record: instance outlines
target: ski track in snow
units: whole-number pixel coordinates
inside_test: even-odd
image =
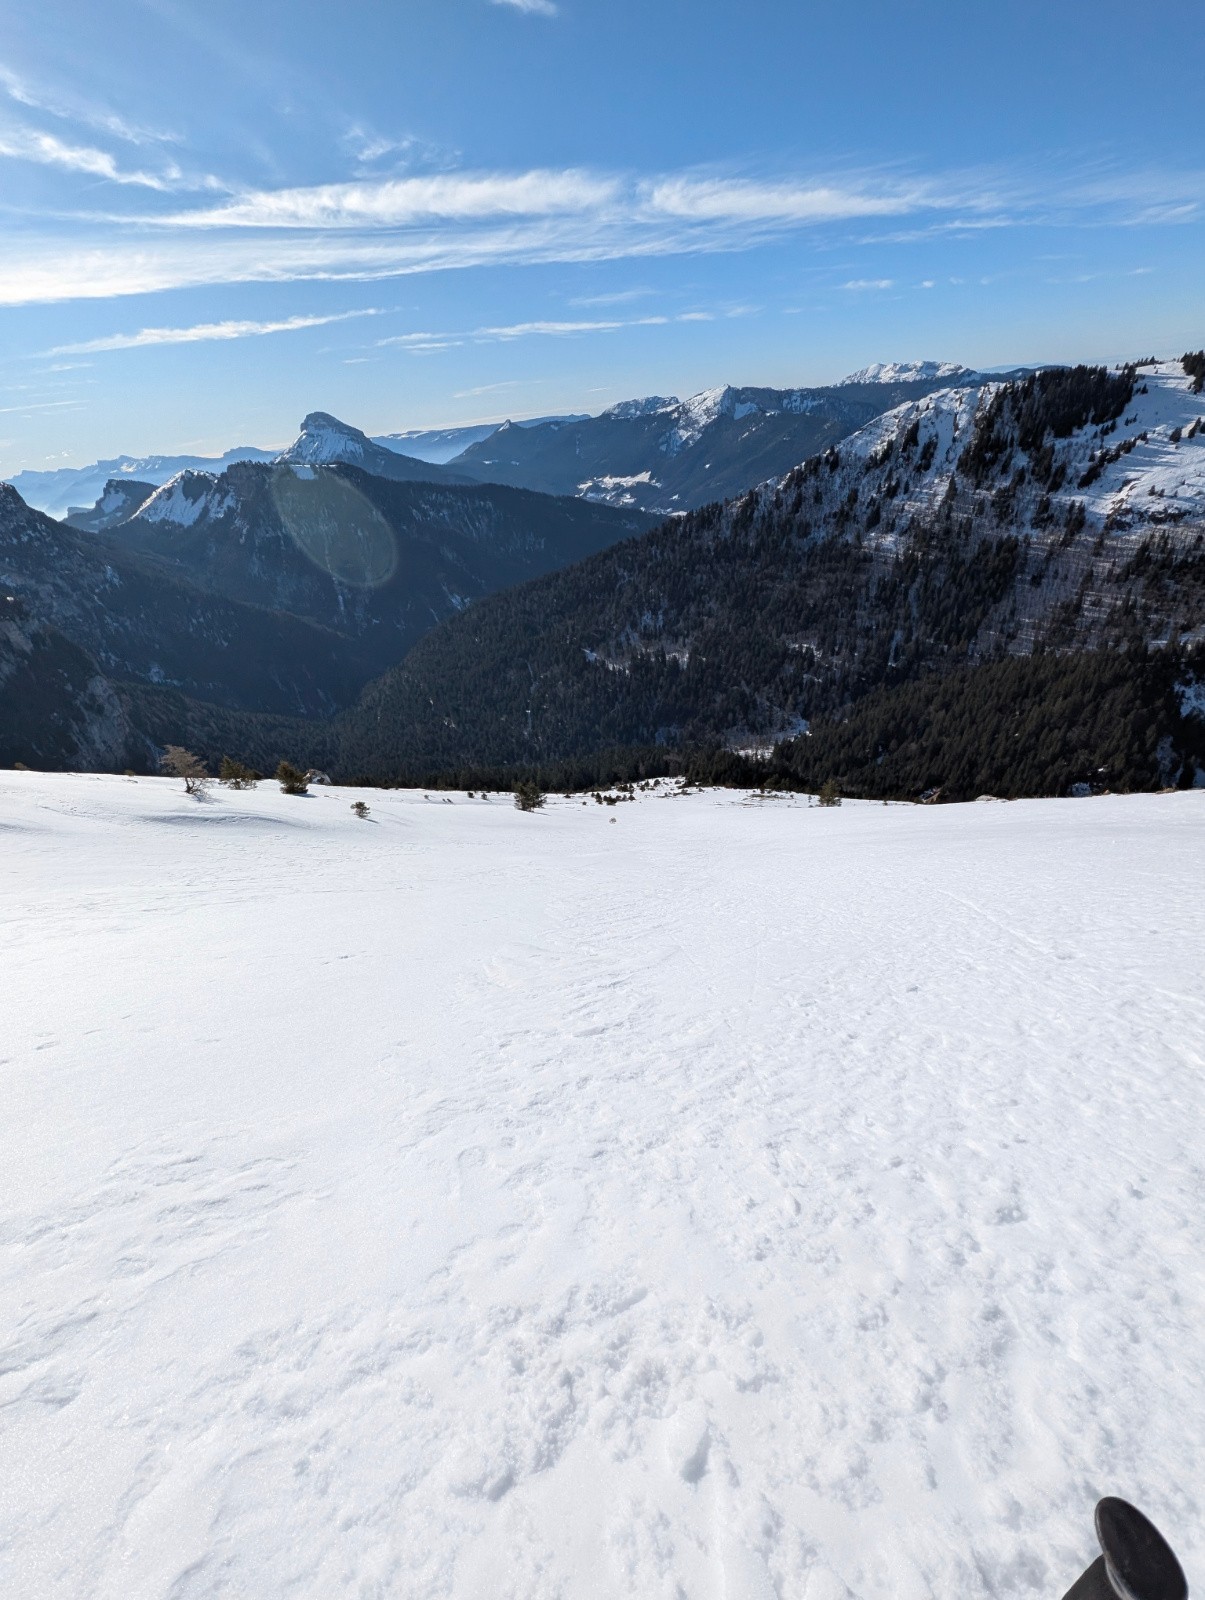
[[[0,773],[3,1121],[0,1125],[0,1593],[16,1596],[189,1600],[205,1596],[603,1597],[736,1600],[1059,1595],[1094,1553],[1090,1510],[1106,1491],[1134,1498],[1167,1530],[1193,1583],[1204,1580],[1205,1012],[1200,886],[1205,880],[1203,794],[930,808],[806,804],[733,795],[647,796],[614,809],[559,800],[532,817],[493,801],[369,793],[370,823],[352,817],[345,789],[284,798],[274,786],[193,802],[165,780]]]

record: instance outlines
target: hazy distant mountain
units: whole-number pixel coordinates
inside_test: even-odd
[[[964,384],[975,376],[971,370],[957,363],[926,361],[874,363],[849,375],[841,380],[841,386],[860,385],[871,383],[931,382],[945,385]]]
[[[780,475],[811,455],[841,440],[892,406],[934,390],[945,380],[929,377],[897,381],[881,380],[816,389],[716,388],[685,399],[654,396],[620,402],[597,417],[522,427],[508,424],[452,459],[451,469],[482,479],[669,514],[735,495],[769,476]]]
[[[58,519],[67,516],[72,509],[90,506],[101,497],[110,481],[128,479],[157,486],[184,470],[219,471],[231,464],[243,461],[266,461],[274,458],[278,451],[239,446],[218,457],[179,455],[122,456],[96,462],[83,467],[21,471],[8,480],[28,505]]]
[[[103,492],[91,508],[73,507],[69,509],[64,519],[69,525],[82,531],[101,532],[127,521],[156,490],[157,484],[135,480],[110,479],[106,484]]]
[[[832,388],[783,390],[717,388],[686,399],[652,396],[623,401],[596,417],[576,414],[462,428],[410,430],[371,437],[328,413],[312,412],[304,419],[299,437],[282,452],[241,445],[216,458],[188,455],[122,456],[83,467],[22,471],[10,480],[28,504],[60,519],[92,506],[91,518],[109,483],[126,479],[159,487],[182,471],[218,472],[237,462],[275,460],[314,464],[342,460],[396,481],[490,481],[667,514],[735,494],[840,439],[890,406],[951,381],[968,381],[966,370],[949,363],[921,362],[870,366]]]
[[[445,464],[469,446],[487,438],[498,430],[500,423],[489,423],[440,429],[418,429],[373,436],[373,442],[416,459],[439,464]],[[529,427],[552,421],[582,421],[587,414],[563,414],[519,420],[514,426]]]

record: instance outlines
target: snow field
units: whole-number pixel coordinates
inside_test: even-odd
[[[1105,1491],[1132,1497],[1164,1526],[1197,1583],[1205,1550],[1198,1486],[1205,1463],[1205,1170],[1201,882],[1205,882],[1205,797],[1197,794],[929,808],[807,805],[721,793],[519,813],[506,801],[367,792],[371,821],[354,818],[347,789],[286,798],[272,784],[195,803],[166,780],[0,773],[1,1120],[0,1125],[0,1593],[118,1600],[212,1596],[729,1597],[1059,1596],[1093,1553],[1091,1505]]]

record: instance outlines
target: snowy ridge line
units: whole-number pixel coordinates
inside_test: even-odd
[[[169,523],[185,527],[192,526],[202,518],[219,518],[235,507],[236,499],[232,492],[218,493],[218,478],[211,474],[185,469],[171,478],[141,505],[133,519],[151,523]]]
[[[944,379],[955,380],[973,377],[971,370],[958,363],[923,360],[908,362],[877,362],[856,371],[840,380],[840,386],[860,384],[912,382]]]
[[[1052,467],[1063,469],[1057,487],[1049,488],[1027,475],[1010,496],[1009,526],[1023,528],[1041,517],[1065,518],[1073,504],[1082,504],[1088,524],[1119,534],[1205,520],[1205,394],[1197,394],[1178,361],[1145,366],[1137,374],[1134,394],[1122,417],[1110,425],[1081,427],[1066,439],[1050,439]],[[916,401],[908,401],[872,420],[836,448],[845,467],[833,479],[844,495],[857,477],[860,503],[880,495],[890,480],[904,476],[909,480],[892,507],[899,525],[907,514],[930,514],[942,504],[953,481],[971,491],[959,476],[959,464],[979,418],[1010,383],[992,381],[936,391]],[[895,448],[914,429],[922,457],[931,445],[926,466],[903,475]],[[1004,484],[1009,472],[1003,467],[970,497],[986,503]],[[751,492],[764,501],[783,489],[793,476],[769,479]],[[1008,470],[1031,465],[1017,454]]]

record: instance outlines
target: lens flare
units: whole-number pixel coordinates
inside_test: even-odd
[[[394,532],[377,508],[354,484],[337,472],[326,468],[283,467],[272,473],[271,494],[283,526],[305,556],[340,585],[364,589],[381,587],[392,577],[397,567],[398,553]]]

